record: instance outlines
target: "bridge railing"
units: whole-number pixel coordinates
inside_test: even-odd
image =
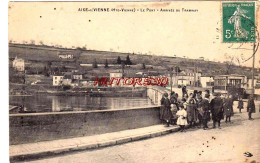
[[[163,87],[157,86],[150,86],[148,87],[147,88],[147,96],[153,103],[154,104],[159,106],[164,93],[166,93],[170,94],[170,91],[167,89]]]

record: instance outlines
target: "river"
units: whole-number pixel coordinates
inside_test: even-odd
[[[24,105],[27,111],[40,112],[50,112],[73,111],[83,111],[96,110],[119,109],[124,109],[136,107],[140,107],[151,106],[153,105],[151,101],[147,98],[137,97],[100,97],[78,96],[64,96],[37,95],[33,96],[9,96],[9,104],[12,105],[17,106]]]

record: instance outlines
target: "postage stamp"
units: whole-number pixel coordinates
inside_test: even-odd
[[[226,43],[230,42],[231,43],[251,42],[255,42],[255,3],[253,2],[233,2],[231,3],[222,3],[223,25],[223,42]]]

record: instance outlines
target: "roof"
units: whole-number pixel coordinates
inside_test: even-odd
[[[72,79],[72,75],[70,74],[65,74],[64,77],[64,79]]]
[[[54,74],[53,77],[56,76],[65,76],[62,74]]]
[[[74,54],[63,53],[61,53],[59,54],[57,55],[72,55]]]
[[[81,72],[74,72],[73,75],[83,75],[83,73]]]

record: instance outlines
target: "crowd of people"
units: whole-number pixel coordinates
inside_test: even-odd
[[[213,128],[216,128],[216,124],[221,129],[221,120],[225,120],[226,123],[231,123],[231,118],[234,114],[233,107],[233,103],[234,101],[231,94],[227,94],[223,96],[219,93],[213,93],[213,97],[210,96],[210,92],[206,89],[204,97],[202,97],[202,91],[195,90],[188,95],[187,91],[182,89],[183,95],[179,98],[178,94],[172,91],[169,98],[168,93],[164,93],[162,99],[161,98],[160,118],[167,126],[172,125],[179,125],[181,132],[185,130],[185,126],[189,126],[191,128],[196,127],[201,128],[201,125],[205,131],[208,129],[208,123],[211,119],[213,122]],[[255,105],[253,96],[251,95],[248,101],[247,109],[249,120],[253,120],[252,115],[255,111]],[[244,103],[242,99],[243,98],[239,98],[238,103],[238,108],[240,112],[244,107]]]

